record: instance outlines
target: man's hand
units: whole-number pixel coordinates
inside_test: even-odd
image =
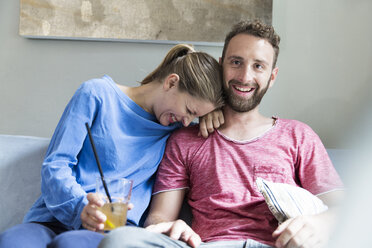
[[[279,248],[295,248],[299,247],[304,248],[312,248],[325,247],[329,239],[330,234],[331,230],[331,225],[324,216],[326,213],[316,215],[308,216],[298,216],[298,217],[289,219],[280,225],[273,233],[273,237],[277,238],[275,246]]]
[[[341,189],[333,192],[326,193],[318,196],[329,209],[322,213],[314,215],[304,216],[299,216],[295,218],[289,219],[280,225],[273,233],[273,237],[277,239],[275,245],[279,248],[285,247],[286,248],[298,247],[305,248],[310,247],[312,248],[325,247],[328,242],[335,223],[339,215],[339,207],[344,197],[344,193]]]
[[[98,210],[98,208],[103,206],[105,204],[104,203],[100,196],[96,193],[90,193],[87,195],[88,203],[84,208],[80,216],[81,217],[82,225],[85,229],[93,231],[102,231],[104,227],[104,222],[105,222],[107,218],[106,217],[102,212]]]
[[[201,240],[200,236],[193,231],[190,226],[187,225],[184,221],[180,220],[175,220],[177,221],[167,222],[163,222],[158,224],[150,225],[146,228],[148,231],[158,233],[162,233],[167,235],[172,239],[184,241],[186,243],[190,246],[195,248],[199,246],[201,242]]]
[[[210,133],[214,132],[214,130],[219,128],[220,126],[224,124],[224,118],[223,113],[221,109],[217,109],[199,118],[199,135],[201,135],[205,138],[207,138],[209,134]]]

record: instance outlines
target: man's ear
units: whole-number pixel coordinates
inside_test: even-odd
[[[219,57],[219,63],[222,67],[222,59],[223,58]]]
[[[269,88],[271,88],[274,84],[277,77],[278,71],[278,67],[275,67],[272,71],[270,77]]]
[[[165,79],[163,85],[164,90],[168,90],[173,88],[176,87],[176,88],[178,87],[179,79],[179,75],[175,73],[171,73],[173,74],[169,74]]]

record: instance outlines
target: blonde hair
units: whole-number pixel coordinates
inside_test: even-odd
[[[211,56],[203,52],[196,52],[192,46],[184,44],[179,44],[170,49],[161,64],[142,81],[141,84],[146,84],[153,81],[161,81],[166,78],[169,74],[176,73],[179,77],[179,90],[188,93],[194,97],[212,102],[217,107],[221,107],[224,103],[222,94],[223,90],[222,83],[222,69],[218,62]]]

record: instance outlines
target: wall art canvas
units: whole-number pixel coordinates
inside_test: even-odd
[[[128,41],[167,42],[188,41],[194,43],[222,43],[225,35],[234,23],[244,19],[254,19],[258,18],[271,25],[272,19],[272,0],[20,0],[20,20],[19,33],[23,36],[33,38],[62,39],[83,39]]]

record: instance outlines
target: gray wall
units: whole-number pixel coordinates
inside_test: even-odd
[[[281,51],[279,58],[279,76],[267,99],[263,101],[262,110],[267,113],[278,113],[279,116],[301,120],[310,125],[319,135],[327,147],[331,148],[350,147],[349,141],[344,139],[359,120],[360,109],[366,104],[367,93],[372,90],[371,86],[372,72],[372,31],[371,27],[372,19],[370,12],[372,8],[372,1],[368,0],[274,0],[273,13],[273,23],[282,38]]]
[[[292,118],[306,122],[318,133],[327,147],[338,148],[345,145],[341,139],[353,123],[360,106],[364,104],[364,93],[371,89],[368,83],[371,78],[372,54],[372,35],[370,25],[372,18],[368,12],[372,7],[372,1],[366,0],[274,0],[273,11],[273,23],[282,38],[281,51],[278,63],[279,75],[276,83],[263,101],[261,109],[267,115],[278,115],[283,118]],[[159,63],[171,45],[163,44],[128,43],[54,40],[33,40],[18,36],[19,12],[19,0],[1,0],[0,7],[0,133],[49,137],[51,136],[66,104],[78,86],[86,80],[108,74],[118,83],[134,86]],[[218,58],[221,52],[221,47],[196,46],[196,48],[207,52]]]

